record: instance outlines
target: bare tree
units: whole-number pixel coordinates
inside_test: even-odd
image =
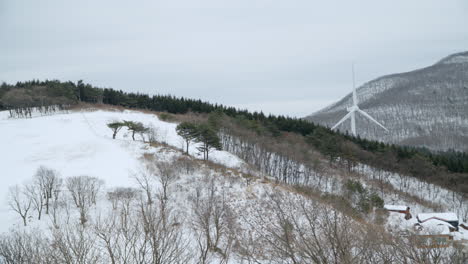
[[[176,180],[177,176],[177,172],[175,167],[171,161],[171,163],[167,162],[157,162],[154,167],[153,167],[156,171],[159,177],[159,181],[162,187],[161,193],[160,193],[162,201],[168,200],[169,186]]]
[[[27,219],[33,202],[32,201],[26,194],[21,186],[17,185],[10,187],[8,195],[8,202],[10,209],[11,209],[19,214],[23,221],[25,227],[27,224]]]
[[[140,190],[134,188],[126,187],[118,187],[107,193],[108,200],[111,202],[113,210],[119,209],[121,217],[125,218],[130,216],[131,214],[133,202],[137,200],[141,195]],[[123,221],[127,221],[127,219],[123,219]]]
[[[36,172],[35,177],[35,183],[38,187],[44,198],[44,205],[46,210],[46,214],[49,214],[49,205],[55,190],[60,188],[62,184],[62,179],[58,175],[58,174],[55,170],[49,169],[41,165]]]
[[[66,186],[69,191],[74,202],[80,213],[80,221],[82,225],[86,224],[88,211],[92,204],[96,204],[96,198],[101,186],[103,185],[103,181],[97,178],[88,176],[74,176],[66,179]]]
[[[95,239],[91,230],[82,225],[71,225],[69,226],[65,226],[58,229],[53,229],[52,238],[52,245],[54,245],[57,263],[76,264],[94,264],[101,263],[102,260],[98,249],[95,245]]]
[[[231,209],[229,207],[222,196],[216,194],[214,182],[212,180],[210,184],[206,189],[207,193],[205,197],[198,195],[194,202],[193,207],[194,216],[192,220],[193,227],[196,235],[198,251],[198,263],[208,263],[215,253],[218,258],[222,260],[221,263],[227,263],[229,258],[230,251],[234,238],[231,232],[233,226]]]
[[[187,263],[191,257],[187,250],[188,242],[183,236],[182,227],[182,223],[177,219],[182,219],[174,214],[167,206],[163,207],[161,203],[146,204],[142,201],[140,204],[140,214],[139,218],[144,231],[144,239],[148,244],[148,258],[151,263],[160,264]]]
[[[153,204],[154,188],[155,190],[154,182],[156,175],[155,177],[155,172],[154,167],[148,166],[144,166],[146,167],[141,168],[138,173],[133,174],[132,178],[133,177],[141,190],[143,191],[146,198],[146,202],[149,204]]]
[[[45,198],[43,194],[36,184],[28,184],[24,186],[24,191],[28,198],[32,202],[32,206],[35,211],[36,209],[36,211],[38,215],[38,220],[41,220],[42,212],[43,211]]]

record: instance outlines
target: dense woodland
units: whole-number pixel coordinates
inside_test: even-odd
[[[100,88],[81,82],[39,81],[33,80],[26,82],[19,82],[14,85],[3,83],[0,87],[0,109],[5,110],[19,109],[27,113],[29,108],[56,105],[61,106],[75,104],[80,102],[95,103],[101,103],[139,109],[144,109],[175,114],[196,113],[217,113],[227,118],[232,118],[246,128],[260,136],[274,138],[290,133],[303,137],[307,144],[329,158],[330,162],[345,161],[352,167],[353,163],[363,163],[379,169],[407,174],[445,187],[461,193],[468,193],[468,154],[454,151],[442,152],[432,152],[423,148],[408,147],[367,140],[333,131],[302,119],[283,116],[266,115],[261,112],[253,112],[187,98],[179,98],[169,95],[156,95],[152,96],[138,93],[128,93],[108,88]]]

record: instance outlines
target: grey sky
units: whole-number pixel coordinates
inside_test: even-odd
[[[267,112],[297,116],[305,116],[342,97],[351,90],[350,64],[355,61],[357,85],[385,74],[406,71],[429,65],[452,53],[468,50],[468,1],[462,0],[325,1],[301,0],[134,0],[72,0],[0,0],[0,81],[12,82],[34,79],[83,80],[94,85],[153,94],[160,93],[195,98]]]

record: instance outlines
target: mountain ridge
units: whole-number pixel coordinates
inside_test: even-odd
[[[444,150],[453,149],[466,152],[468,148],[468,138],[464,135],[468,134],[468,120],[464,117],[464,113],[468,113],[468,58],[468,52],[461,52],[450,55],[427,67],[406,72],[386,75],[367,82],[360,86],[357,90],[357,95],[360,108],[364,109],[380,122],[389,127],[393,134],[386,134],[372,126],[360,117],[357,118],[359,136],[369,139],[412,146],[423,146],[435,150]],[[331,128],[346,112],[346,107],[351,105],[351,93],[347,95],[337,102],[304,118],[306,119]],[[349,130],[349,124],[346,122],[338,127],[343,131]]]

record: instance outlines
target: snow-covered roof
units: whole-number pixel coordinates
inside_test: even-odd
[[[458,221],[458,218],[456,214],[454,213],[448,212],[446,213],[421,213],[417,215],[417,217],[420,222],[424,222],[430,219],[436,219],[444,221]]]
[[[451,228],[455,228],[454,226],[447,222],[436,219],[430,219],[425,222],[421,224],[424,227],[444,226],[450,227]]]
[[[384,205],[384,208],[388,210],[399,211],[406,211],[408,207],[403,205]]]
[[[454,226],[444,221],[443,221],[436,219],[430,219],[420,225],[423,227],[422,233],[429,234],[451,234],[450,229],[454,229]]]

